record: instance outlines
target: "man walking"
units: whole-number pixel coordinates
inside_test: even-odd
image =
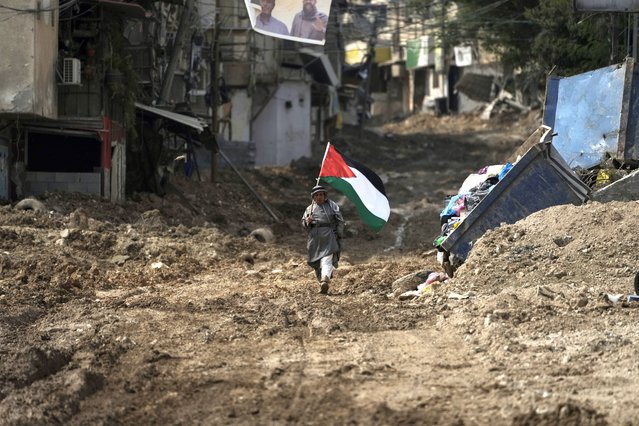
[[[315,271],[316,276],[320,284],[320,294],[327,294],[334,269],[337,268],[341,250],[340,243],[344,230],[344,221],[338,205],[327,197],[326,189],[322,186],[318,185],[311,190],[312,203],[306,209],[302,218],[302,224],[308,234],[307,246],[308,258],[308,263]]]

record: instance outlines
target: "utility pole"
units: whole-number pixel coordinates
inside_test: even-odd
[[[215,25],[213,33],[213,37],[212,48],[210,57],[211,69],[211,107],[212,111],[211,122],[211,131],[214,143],[211,149],[211,166],[210,179],[211,183],[215,183],[217,179],[219,141],[218,140],[218,129],[219,125],[218,120],[219,92],[218,82],[220,74],[220,51],[219,47],[220,27],[221,22],[219,10],[219,0],[216,0],[215,9]]]
[[[190,27],[189,22],[192,10],[193,2],[195,0],[186,0],[183,8],[177,33],[175,39],[170,59],[164,74],[161,91],[159,97],[159,104],[166,104],[168,99],[178,61],[183,51],[183,47],[186,37],[189,33],[187,31]]]
[[[401,48],[400,49],[401,43],[400,14],[400,6],[399,1],[395,1],[395,11],[396,15],[395,20],[396,20],[395,25],[394,40],[393,47],[396,51],[400,53],[399,57],[396,59],[403,59]]]
[[[441,78],[440,87],[448,91],[447,74],[448,74],[447,65],[447,37],[446,33],[447,29],[446,26],[448,9],[447,0],[443,0],[441,4],[441,34],[439,42],[440,46],[440,54],[441,68],[439,71],[439,76],[436,78]],[[448,113],[450,105],[450,100],[449,93],[444,93],[443,94],[444,111],[440,111],[440,113],[444,114]],[[442,107],[438,107],[439,110]]]
[[[632,35],[632,39],[631,43],[632,49],[632,56],[637,62],[637,55],[638,51],[637,47],[638,35],[639,14],[633,12],[632,17],[633,24]]]
[[[360,93],[360,98],[359,103],[360,107],[359,128],[359,136],[362,137],[364,124],[370,111],[370,89],[373,64],[375,56],[375,49],[377,38],[377,25],[378,17],[376,12],[372,26],[372,32],[368,46],[368,59],[366,77],[364,84],[363,94]]]

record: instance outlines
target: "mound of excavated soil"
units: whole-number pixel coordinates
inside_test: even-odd
[[[359,137],[356,129],[345,129],[332,141],[338,148],[377,171],[384,180],[393,211],[386,227],[377,234],[363,227],[351,203],[331,191],[348,221],[342,261],[327,296],[319,295],[313,272],[305,263],[305,235],[299,222],[319,169],[323,146],[314,146],[314,156],[287,168],[262,168],[241,173],[277,217],[277,221],[232,170],[222,170],[216,184],[174,176],[164,198],[140,193],[119,206],[87,196],[52,194],[42,198],[44,212],[0,207],[0,416],[3,424],[346,424],[571,425],[634,424],[639,416],[634,400],[636,366],[633,336],[637,304],[625,302],[637,269],[639,202],[557,206],[484,234],[453,278],[413,301],[392,297],[394,281],[419,271],[440,270],[431,242],[439,232],[439,214],[446,196],[454,193],[467,175],[485,165],[502,163],[534,129],[534,118],[497,117],[487,124],[472,116],[437,118],[422,114]],[[255,229],[268,230],[268,238],[255,238]]]

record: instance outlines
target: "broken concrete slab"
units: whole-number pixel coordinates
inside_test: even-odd
[[[639,170],[635,170],[635,171],[603,188],[592,193],[590,198],[594,201],[602,202],[619,201],[630,201],[639,200]]]

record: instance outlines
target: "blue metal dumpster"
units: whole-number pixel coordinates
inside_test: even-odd
[[[537,211],[553,206],[567,204],[581,205],[588,197],[589,189],[570,168],[548,140],[532,146],[512,168],[477,205],[453,232],[442,242],[441,247],[463,261],[468,255],[475,241],[483,235],[487,230],[495,228],[504,223],[511,224]]]

